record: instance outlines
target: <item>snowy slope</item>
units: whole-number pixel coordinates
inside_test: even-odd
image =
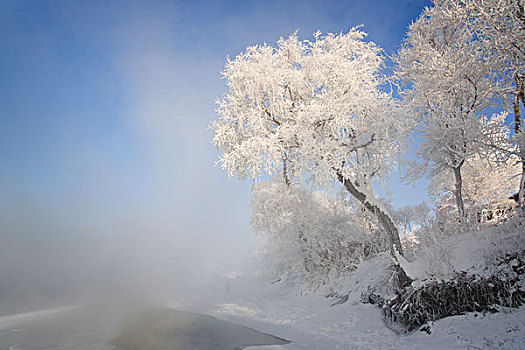
[[[399,329],[392,329],[383,321],[380,309],[372,305],[359,303],[359,297],[369,284],[382,283],[381,270],[388,262],[389,257],[381,256],[374,261],[365,262],[347,282],[345,288],[349,294],[348,302],[333,305],[337,300],[313,294],[304,295],[283,283],[271,284],[254,276],[241,276],[234,279],[218,278],[206,302],[187,303],[188,307],[266,332],[293,341],[287,345],[269,347],[265,349],[479,349],[525,349],[525,306],[518,309],[501,308],[499,313],[491,314],[471,313],[439,320],[429,325],[429,333],[420,331],[408,334]],[[417,260],[402,263],[409,274],[416,280],[415,284],[423,284],[428,280],[446,280],[455,273],[461,271],[482,276],[498,272],[498,267],[492,264],[496,256],[524,251],[525,237],[522,224],[510,223],[473,232],[438,238],[436,246],[428,247],[420,252]]]
[[[274,349],[302,350],[307,349],[423,349],[525,349],[525,308],[508,310],[495,314],[471,314],[446,318],[431,325],[431,335],[421,331],[409,334],[390,329],[382,320],[380,310],[373,305],[348,302],[332,306],[334,300],[312,295],[298,295],[290,288],[279,284],[269,285],[255,277],[241,277],[229,282],[229,293],[223,292],[210,299],[207,305],[192,306],[203,312],[274,335],[290,340],[292,343],[280,346],[254,347],[253,350]]]

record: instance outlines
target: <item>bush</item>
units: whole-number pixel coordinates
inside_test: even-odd
[[[388,240],[385,234],[376,229],[371,229],[372,223],[365,213],[354,207],[345,198],[338,198],[331,193],[313,192],[298,184],[287,185],[277,180],[265,182],[254,185],[252,192],[252,215],[251,226],[254,231],[266,237],[266,244],[261,248],[259,256],[267,277],[272,280],[283,280],[289,284],[298,286],[303,290],[314,290],[326,295],[334,295],[340,292],[341,282],[356,270],[361,261],[389,249]]]
[[[457,273],[450,281],[430,281],[418,288],[410,287],[382,307],[385,318],[391,322],[401,324],[409,331],[417,329],[429,321],[434,321],[445,317],[464,314],[468,312],[476,312],[495,311],[497,305],[507,307],[519,307],[525,303],[525,290],[522,285],[525,277],[525,262],[524,258],[525,250],[517,254],[508,254],[499,259],[499,266],[501,273],[487,277],[482,277],[464,272]]]

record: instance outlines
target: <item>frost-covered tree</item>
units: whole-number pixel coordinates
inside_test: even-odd
[[[436,5],[444,9],[443,13],[449,23],[460,21],[464,22],[476,36],[476,40],[470,44],[484,51],[488,62],[495,63],[497,73],[495,77],[494,85],[504,99],[508,101],[514,116],[515,145],[517,149],[507,150],[508,154],[518,156],[522,165],[519,192],[519,202],[521,206],[525,207],[525,137],[523,132],[521,111],[525,103],[525,0],[436,0]]]
[[[509,200],[519,189],[520,162],[516,152],[495,152],[489,148],[480,154],[476,154],[467,160],[465,168],[465,175],[468,179],[465,191],[468,200],[472,206],[476,206],[489,207]],[[500,113],[487,120],[483,120],[483,125],[485,142],[495,147],[496,149],[511,150],[515,149],[511,143],[510,132],[509,128],[504,123],[508,113]]]
[[[520,103],[524,104],[525,82],[525,0],[442,0],[435,3],[444,8],[444,14],[449,21],[465,20],[472,31],[476,33],[476,44],[483,47],[485,51],[490,52],[490,60],[496,60],[500,63],[498,79],[502,93],[510,93],[512,97],[512,104],[515,115],[515,130],[521,130],[521,122]]]
[[[463,168],[463,176],[465,180],[465,185],[463,191],[466,208],[491,207],[507,201],[516,193],[519,183],[518,177],[520,170],[518,166],[518,162],[499,162],[485,158],[479,155],[474,155],[467,159]],[[431,195],[435,197],[440,207],[448,206],[452,199],[447,189],[454,185],[450,180],[452,178],[444,173],[432,179],[429,186]]]
[[[393,211],[393,215],[400,226],[404,235],[409,234],[415,229],[423,225],[428,224],[429,219],[430,215],[430,209],[427,204],[423,202],[415,205],[405,206],[400,208]]]
[[[465,182],[463,191],[466,207],[473,208],[475,213],[481,208],[491,209],[506,202],[515,194],[519,187],[519,179],[520,172],[518,156],[504,152],[494,152],[489,147],[482,152],[472,155],[467,158],[463,167],[463,175]],[[509,150],[513,148],[510,142],[510,131],[504,123],[507,113],[496,114],[491,119],[481,120],[484,133],[483,138],[499,149]],[[433,179],[430,185],[431,193],[436,199],[441,207],[449,206],[451,201],[450,194],[446,189],[453,187],[449,174],[441,174]]]
[[[422,166],[419,171],[430,169],[431,175],[452,174],[454,180],[453,193],[460,218],[465,216],[462,169],[466,159],[480,152],[480,140],[483,134],[481,119],[484,111],[488,108],[495,97],[495,91],[492,74],[497,64],[487,58],[488,54],[481,47],[471,44],[477,37],[463,20],[451,21],[443,12],[446,5],[436,0],[436,7],[426,8],[420,16],[411,26],[397,57],[397,76],[410,87],[406,92],[406,99],[421,122],[422,141],[419,150],[423,160]]]
[[[376,218],[394,246],[401,252],[399,234],[389,214],[373,193],[373,182],[384,177],[395,165],[396,156],[404,144],[408,130],[406,119],[397,110],[396,101],[384,90],[385,78],[381,73],[384,59],[380,48],[373,43],[364,41],[365,33],[355,28],[344,34],[315,35],[315,41],[302,41],[295,35],[279,40],[277,46],[261,45],[250,47],[233,60],[228,60],[223,74],[230,90],[218,103],[219,119],[211,125],[215,133],[214,142],[224,153],[220,160],[223,169],[233,176],[256,179],[263,174],[283,173],[289,183],[291,175],[324,186],[338,182]]]

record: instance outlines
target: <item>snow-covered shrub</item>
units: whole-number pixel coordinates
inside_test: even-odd
[[[432,211],[428,205],[424,202],[415,205],[402,207],[398,209],[393,209],[392,212],[395,220],[398,224],[402,233],[401,240],[405,259],[411,260],[415,259],[416,252],[420,244],[419,232],[431,224],[435,218]]]
[[[388,238],[379,231],[369,231],[370,219],[363,211],[352,210],[346,199],[336,197],[329,193],[311,191],[298,184],[287,185],[283,182],[275,181],[256,183],[252,191],[252,230],[266,237],[265,244],[260,250],[259,256],[264,267],[266,276],[274,280],[285,280],[288,284],[299,285],[301,289],[317,290],[325,294],[337,294],[345,277],[356,270],[359,263],[364,259],[378,253],[389,249]]]
[[[476,219],[476,212],[466,221],[458,220],[454,206],[445,206],[439,209],[435,209],[433,214],[425,224],[419,226],[412,232],[403,237],[403,243],[407,260],[412,261],[417,260],[425,271],[427,277],[440,279],[450,277],[455,271],[457,267],[453,261],[454,247],[458,241],[472,240],[472,246],[481,249],[480,254],[486,259],[501,256],[523,243],[515,242],[518,238],[515,233],[520,222],[519,218],[514,216],[516,212],[508,213],[501,209],[503,214],[497,212],[499,207],[492,206],[494,215],[501,215],[496,219],[489,221]],[[491,230],[496,230],[497,234],[493,234]],[[496,252],[495,247],[500,247]]]
[[[414,281],[411,286],[407,288],[395,298],[383,303],[385,317],[393,322],[401,324],[408,330],[414,330],[429,321],[473,311],[487,311],[496,310],[495,306],[516,307],[523,305],[525,301],[525,246],[524,223],[518,218],[514,218],[500,225],[454,235],[444,236],[442,231],[438,240],[435,235],[433,244],[429,241],[424,242],[425,246],[420,248],[418,258],[411,262],[402,262],[403,268]]]
[[[421,257],[425,260],[424,269],[427,276],[439,278],[450,275],[453,270],[450,254],[450,250],[447,244],[447,239],[460,236],[470,231],[475,230],[466,222],[457,220],[454,207],[446,207],[439,210],[435,210],[433,215],[425,224],[418,226],[418,228],[410,233],[405,235],[402,240],[404,247],[407,260],[421,263]]]
[[[495,275],[488,277],[481,277],[474,274],[458,273],[449,281],[440,281],[434,280],[417,288],[410,288],[386,304],[383,309],[384,315],[389,321],[403,325],[409,331],[417,329],[424,324],[430,321],[434,321],[445,317],[464,314],[468,312],[496,311],[496,306],[513,307],[519,307],[525,303],[525,290],[520,285],[523,281],[525,273],[525,262],[522,258],[524,251],[520,255],[501,257],[499,266],[503,269],[510,269],[513,273],[513,277]]]

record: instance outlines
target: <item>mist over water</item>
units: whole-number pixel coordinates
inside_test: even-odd
[[[59,306],[129,300],[130,306],[136,303],[148,303],[161,304],[176,300],[187,294],[196,295],[209,292],[202,288],[210,277],[245,268],[252,252],[249,241],[234,242],[224,239],[216,239],[208,233],[195,230],[200,224],[194,224],[194,230],[178,226],[177,218],[159,218],[128,214],[123,218],[113,217],[111,213],[98,213],[98,219],[89,218],[95,213],[88,210],[84,213],[68,208],[60,211],[50,205],[46,206],[42,203],[26,202],[12,198],[12,202],[3,204],[0,213],[0,315]]]

